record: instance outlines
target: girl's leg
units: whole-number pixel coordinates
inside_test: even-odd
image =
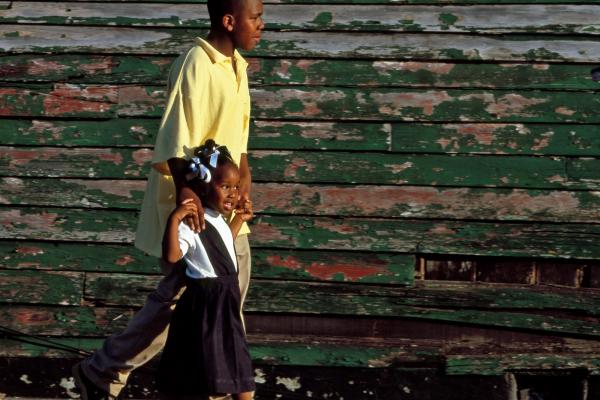
[[[234,394],[232,395],[234,399],[235,400],[252,400],[254,392],[244,392],[242,393]]]

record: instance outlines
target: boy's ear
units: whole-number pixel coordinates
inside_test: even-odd
[[[225,14],[222,18],[222,22],[223,26],[227,32],[232,32],[234,28],[235,22],[235,17],[231,14]]]

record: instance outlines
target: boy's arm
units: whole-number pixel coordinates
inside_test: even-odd
[[[241,156],[239,168],[240,172],[240,184],[239,188],[240,202],[242,205],[246,200],[250,200],[251,182],[251,174],[249,166],[247,157],[247,153],[242,153]]]
[[[244,222],[247,222],[251,220],[253,216],[253,210],[252,203],[250,200],[240,201],[241,206],[235,212],[233,219],[229,222],[229,226],[231,230],[234,240],[235,240]]]
[[[239,232],[242,226],[244,221],[236,215],[230,222],[229,224],[232,234],[234,240],[236,239]]]
[[[201,201],[195,193],[188,187],[186,178],[185,177],[188,171],[188,162],[181,158],[170,158],[168,162],[169,169],[175,186],[176,200],[177,205],[182,204],[182,202],[189,199],[195,203],[198,212],[186,218],[185,223],[195,232],[199,232],[205,229],[204,212]]]

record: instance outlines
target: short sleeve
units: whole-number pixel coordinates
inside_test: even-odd
[[[193,50],[174,63],[169,79],[169,91],[164,114],[159,129],[154,150],[153,163],[163,163],[174,157],[184,158],[190,154],[192,148],[203,141],[202,135],[207,132],[203,124],[204,116],[207,110],[207,94],[208,69],[206,64],[197,51]]]
[[[183,222],[178,226],[178,234],[180,250],[184,256],[190,251],[194,250],[195,248],[194,232]]]

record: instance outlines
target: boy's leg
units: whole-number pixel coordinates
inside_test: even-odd
[[[81,366],[83,372],[93,383],[113,396],[117,396],[124,386],[131,371],[139,367],[151,359],[163,348],[166,341],[171,315],[177,300],[185,288],[185,269],[184,265],[169,266],[161,261],[161,268],[166,275],[159,283],[155,291],[148,296],[145,304],[132,318],[123,332],[114,335],[105,340],[102,348],[98,350],[90,357],[82,361]]]
[[[241,295],[241,304],[242,308],[249,287],[251,266],[251,253],[247,234],[241,234],[235,240],[235,247],[239,270],[238,277]]]

